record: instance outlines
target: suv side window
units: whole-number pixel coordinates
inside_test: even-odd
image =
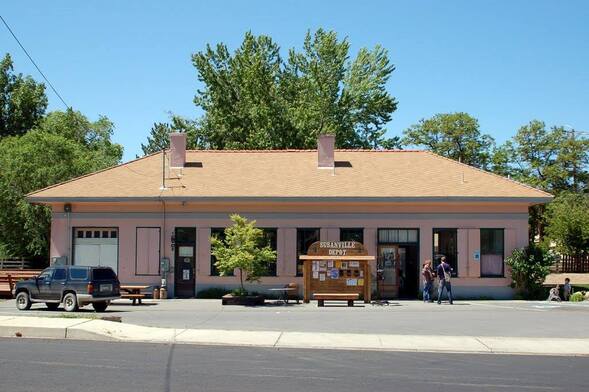
[[[47,269],[43,271],[38,277],[39,280],[50,280],[53,274],[53,269]]]
[[[71,267],[70,270],[70,279],[75,280],[87,280],[88,278],[88,269],[84,267]]]
[[[66,280],[66,269],[64,268],[56,268],[53,276],[53,280]]]

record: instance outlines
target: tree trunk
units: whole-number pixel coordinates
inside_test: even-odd
[[[243,271],[240,267],[239,270],[240,280],[240,284],[242,292],[242,293],[245,292],[243,281]]]

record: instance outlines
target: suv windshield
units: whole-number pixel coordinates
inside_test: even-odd
[[[98,268],[93,270],[93,279],[98,280],[111,280],[116,279],[116,275],[112,269],[108,268]]]

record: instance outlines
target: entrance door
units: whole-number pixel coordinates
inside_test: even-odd
[[[419,291],[420,269],[418,257],[418,245],[399,245],[400,277],[399,297],[406,299],[416,299]]]
[[[399,259],[399,249],[397,245],[380,245],[378,249],[378,269],[381,270],[382,278],[378,281],[379,289],[379,294],[381,298],[397,298],[399,294],[399,270],[400,266]]]
[[[175,294],[176,298],[191,298],[195,296],[195,262],[196,228],[176,228],[175,241],[175,265],[174,272]]]

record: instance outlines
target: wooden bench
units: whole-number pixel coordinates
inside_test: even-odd
[[[323,307],[326,300],[331,301],[347,301],[349,307],[354,306],[354,301],[359,299],[359,293],[314,293],[313,298],[317,300],[319,307]]]
[[[124,299],[131,299],[132,301],[132,305],[136,305],[136,300],[140,306],[142,303],[142,299],[145,298],[145,294],[121,294],[121,298]]]
[[[12,291],[15,285],[18,281],[32,278],[37,276],[42,270],[0,270],[0,295],[5,296],[12,296]]]

